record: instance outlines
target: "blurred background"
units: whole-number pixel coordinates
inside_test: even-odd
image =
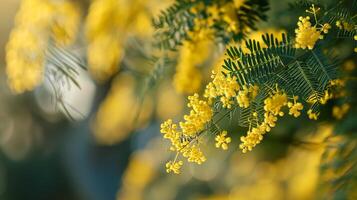
[[[151,25],[151,19],[174,1],[168,0],[116,0],[84,0],[68,1],[75,5],[74,17],[70,19],[78,29],[73,43],[63,48],[51,45],[52,50],[47,56],[45,74],[49,77],[31,92],[16,94],[9,88],[6,73],[6,52],[11,30],[20,23],[14,19],[21,5],[21,0],[0,0],[0,195],[0,200],[103,200],[116,199],[120,200],[143,199],[155,200],[186,199],[212,200],[241,199],[327,199],[338,193],[340,199],[357,199],[353,180],[341,192],[338,187],[330,188],[324,184],[343,174],[350,174],[355,180],[356,142],[343,134],[335,135],[336,127],[341,124],[339,132],[349,132],[351,136],[356,131],[354,101],[350,102],[348,108],[338,101],[330,102],[322,112],[322,120],[317,122],[304,119],[295,120],[291,118],[284,119],[252,153],[243,154],[238,150],[239,138],[245,131],[238,127],[230,127],[233,143],[228,152],[216,149],[212,140],[207,141],[204,150],[209,157],[205,164],[197,166],[186,164],[181,175],[176,176],[165,172],[165,162],[174,156],[167,150],[168,143],[163,140],[159,130],[160,123],[168,118],[179,119],[186,110],[186,95],[201,90],[209,80],[210,71],[223,62],[224,47],[205,40],[199,42],[194,53],[198,56],[192,59],[183,45],[178,54],[168,53],[174,61],[165,63],[168,67],[164,70],[167,75],[151,90],[147,92],[145,81],[154,65],[161,61],[151,59],[151,54],[160,55],[152,45],[152,36],[154,29]],[[268,13],[269,21],[259,24],[259,32],[254,32],[248,37],[257,39],[261,33],[280,33],[296,24],[298,14],[287,13],[288,4],[282,5],[277,1],[271,1],[271,9]],[[71,62],[75,76],[75,81],[67,81],[56,75],[53,69],[66,65]],[[349,73],[355,73],[356,56],[345,54],[342,68]],[[356,91],[352,83],[347,90]],[[107,66],[106,70],[100,71],[99,66]],[[63,12],[72,17],[70,9]],[[199,66],[187,70],[186,66]],[[346,111],[337,112],[337,108]],[[34,13],[34,18],[41,13]],[[336,171],[336,163],[340,164]]]

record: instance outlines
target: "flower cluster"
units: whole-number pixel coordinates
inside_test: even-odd
[[[161,132],[165,138],[171,140],[171,150],[181,154],[190,162],[194,162],[198,164],[203,163],[206,159],[199,147],[201,133],[206,130],[206,126],[213,118],[213,107],[218,108],[216,102],[220,102],[223,109],[228,109],[228,113],[235,106],[245,109],[251,109],[254,102],[260,91],[258,86],[254,85],[239,85],[236,77],[229,74],[212,72],[212,81],[208,83],[204,92],[204,99],[200,99],[198,94],[189,97],[188,107],[192,109],[189,114],[184,116],[184,121],[177,124],[173,123],[172,120],[168,120],[161,125]],[[271,131],[276,125],[278,118],[284,116],[285,112],[296,118],[300,116],[304,107],[298,96],[288,94],[276,84],[275,90],[267,86],[271,92],[263,101],[262,110],[258,109],[250,114],[248,118],[249,127],[245,136],[241,136],[239,148],[245,153],[252,150],[258,144],[262,141],[265,134]],[[319,103],[324,104],[328,99],[332,98],[329,89],[332,86],[343,85],[343,81],[337,79],[330,82],[326,90],[326,95],[321,96],[314,94],[304,100],[308,103],[314,104]],[[227,131],[222,131],[215,136],[215,146],[224,150],[228,150],[228,145],[232,140],[227,135]],[[170,172],[178,173],[182,163],[177,163],[176,157],[174,161],[169,161],[167,165],[167,171]],[[319,113],[315,111],[312,106],[307,112],[309,119],[317,120]],[[221,120],[217,120],[211,123],[216,125]],[[342,111],[335,109],[335,112],[342,113]]]
[[[200,134],[204,131],[206,124],[212,119],[213,113],[212,109],[206,100],[200,100],[198,94],[193,94],[195,95],[189,97],[189,101],[188,106],[191,109],[189,114],[184,116],[184,121],[179,122],[179,126],[170,119],[161,124],[161,128],[160,132],[162,133],[164,138],[170,140],[171,144],[170,150],[178,152],[177,153],[178,156],[180,154],[187,159],[188,162],[193,162],[199,164],[205,162],[206,158],[203,153],[200,149],[200,142],[199,138]],[[166,166],[167,168],[167,172],[171,172],[177,173],[180,168],[182,164],[182,161],[176,162],[177,155],[174,161],[169,161]]]
[[[337,28],[338,27],[340,30],[345,30],[350,31],[354,29],[354,25],[349,23],[344,20],[337,20],[335,24]]]
[[[212,100],[218,97],[220,97],[220,99],[223,105],[223,107],[227,108],[231,108],[231,105],[234,103],[233,98],[237,96],[237,92],[240,88],[236,80],[236,77],[232,77],[229,75],[225,76],[221,73],[216,74],[213,70],[211,78],[213,79],[206,87],[204,97],[208,98],[209,102],[212,102]]]
[[[301,111],[303,108],[303,107],[302,103],[298,102],[297,103],[298,97],[296,96],[293,97],[294,102],[288,102],[289,111],[289,115],[293,115],[295,117],[299,117],[301,115]]]
[[[207,85],[204,96],[209,99],[209,102],[218,97],[221,102],[223,107],[230,109],[235,102],[234,99],[236,99],[239,107],[245,108],[249,107],[251,100],[257,96],[259,87],[255,85],[249,86],[245,85],[241,87],[237,82],[236,77],[229,75],[225,76],[221,73],[217,74],[213,71],[211,76],[213,80]]]
[[[15,20],[15,26],[10,35],[10,39],[6,47],[6,60],[7,66],[6,70],[10,87],[15,93],[21,93],[27,90],[31,90],[41,83],[43,79],[44,70],[45,54],[47,49],[49,37],[51,38],[59,45],[67,45],[73,42],[75,38],[79,21],[79,13],[77,7],[70,1],[33,0],[23,0],[21,4]]]
[[[210,106],[207,101],[201,100],[200,101],[198,94],[194,94],[194,95],[188,97],[189,101],[188,106],[191,110],[189,114],[184,116],[184,121],[179,123],[180,127],[185,135],[190,136],[192,136],[201,131],[204,129],[204,125],[212,119],[212,114],[213,114],[212,110]]]
[[[153,111],[153,105],[150,98],[145,98],[141,104],[137,98],[136,99],[135,93],[136,81],[129,73],[121,73],[113,79],[110,89],[105,99],[100,104],[94,120],[93,119],[92,129],[96,142],[102,145],[113,145],[123,140],[135,129],[144,127],[147,123]],[[137,123],[134,123],[135,119]]]
[[[305,17],[299,17],[299,22],[297,23],[298,27],[299,28],[295,29],[296,36],[295,40],[296,44],[295,43],[296,48],[300,48],[304,49],[308,48],[310,50],[314,48],[315,44],[319,39],[323,39],[323,35],[321,34],[326,34],[331,27],[328,23],[323,24],[322,26],[320,23],[318,28],[317,25],[317,12],[321,9],[315,7],[313,3],[309,10],[305,11],[313,15],[315,20],[315,25],[314,25],[310,22],[310,18],[309,16]]]
[[[228,149],[228,145],[231,141],[231,138],[229,137],[227,137],[227,131],[223,131],[218,135],[217,135],[215,139],[216,143],[216,145],[215,143],[216,148],[223,148],[221,149],[226,150]]]
[[[124,23],[125,19],[120,17],[129,11],[123,13],[120,7],[119,1],[113,0],[99,0],[91,2],[88,15],[86,19],[86,34],[88,42],[87,52],[88,56],[89,71],[97,80],[104,81],[118,70],[118,64],[123,53],[122,48],[122,37],[119,31],[120,26]]]
[[[172,172],[176,174],[179,174],[180,172],[180,168],[182,167],[183,163],[182,161],[175,162],[171,161],[170,161],[166,163],[166,172],[168,173]]]
[[[248,131],[246,136],[242,136],[241,139],[240,149],[242,149],[242,152],[245,153],[252,150],[255,146],[261,142],[265,133],[270,131],[272,127],[275,127],[277,119],[277,116],[283,116],[284,114],[282,110],[282,107],[288,104],[288,98],[287,94],[277,89],[272,95],[264,100],[264,121],[260,123],[257,117],[257,112],[253,113],[254,120],[258,126],[252,128],[252,119],[251,124]]]
[[[91,3],[86,20],[86,25],[85,29],[86,33],[86,38],[88,43],[87,50],[89,69],[90,72],[95,79],[99,81],[105,81],[119,70],[119,64],[124,54],[123,48],[129,31],[137,30],[138,31],[145,32],[144,31],[137,27],[147,28],[147,18],[148,18],[145,8],[146,4],[139,0],[134,0],[130,1],[124,0],[96,0]],[[146,32],[150,32],[151,30],[147,29]]]
[[[298,48],[306,49],[307,48],[311,50],[315,45],[318,39],[323,39],[323,37],[322,33],[328,33],[328,31],[331,27],[330,25],[326,23],[319,28],[314,25],[313,27],[310,21],[310,17],[301,17],[300,16],[298,24],[297,22],[298,27],[299,28],[295,30],[296,36],[295,40],[296,42],[295,46]]]
[[[343,118],[349,110],[351,106],[347,103],[342,104],[344,105],[338,106],[334,106],[332,110],[332,113],[333,117],[334,117],[339,120]]]

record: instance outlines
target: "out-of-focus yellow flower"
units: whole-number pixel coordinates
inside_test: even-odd
[[[53,18],[53,22],[51,26],[51,29],[55,42],[59,44],[66,45],[70,44],[74,42],[76,38],[78,27],[80,19],[80,13],[78,8],[76,5],[69,1],[62,1],[64,2],[59,2],[55,3],[56,14]]]
[[[44,52],[47,47],[47,43],[43,41],[42,36],[34,34],[27,29],[16,29],[11,32],[10,39],[6,47],[6,59],[7,65],[6,70],[8,78],[9,85],[14,92],[19,93],[23,92],[26,90],[31,90],[35,87],[42,82],[44,70],[44,62],[45,52]]]
[[[121,19],[120,16],[128,13],[130,11],[121,10],[120,6],[120,1],[114,0],[92,0],[86,20],[86,34],[88,42],[88,56],[89,72],[98,80],[102,82],[119,70],[118,66],[122,51],[123,36],[120,32],[120,27],[125,25],[125,18]],[[123,8],[126,5],[122,5]]]
[[[10,37],[6,47],[6,61],[7,65],[6,70],[10,87],[15,93],[21,93],[27,90],[32,90],[43,81],[45,55],[49,39],[51,38],[59,45],[68,45],[74,41],[79,21],[79,11],[73,2],[69,1],[34,0],[23,0],[15,19],[15,26],[10,35]]]
[[[346,60],[348,61],[344,62],[343,66],[343,70],[348,71],[346,72],[350,72],[353,71],[356,67],[356,63],[352,60]]]
[[[122,56],[123,52],[121,43],[121,39],[108,34],[104,34],[102,35],[98,35],[95,40],[88,44],[88,57],[89,69],[92,75],[98,80],[102,81],[106,79],[112,75],[119,70],[118,66]]]
[[[334,118],[335,117],[337,119],[342,119],[349,110],[350,109],[350,105],[346,103],[341,106],[334,106],[332,110],[332,114]]]
[[[135,128],[144,126],[152,113],[152,103],[151,99],[145,99],[140,108],[140,101],[135,94],[135,82],[134,78],[127,74],[120,74],[114,81],[108,95],[105,100],[101,103],[93,125],[94,135],[98,143],[109,145],[119,142],[126,138],[130,132],[134,130]],[[135,119],[138,113],[138,109],[141,109],[136,123]]]
[[[106,80],[109,78],[119,70],[119,64],[123,56],[123,50],[128,33],[132,32],[137,35],[142,36],[146,36],[152,33],[150,10],[146,8],[154,5],[152,2],[148,2],[141,0],[93,0],[90,6],[88,15],[86,21],[86,35],[88,42],[88,56],[89,70],[94,78],[101,82]]]
[[[122,185],[117,195],[117,200],[139,200],[143,199],[144,192],[145,188],[150,182],[154,177],[156,172],[152,163],[148,162],[148,159],[153,159],[145,155],[148,153],[144,151],[140,151],[135,153],[130,157],[130,161],[128,166],[123,176]]]

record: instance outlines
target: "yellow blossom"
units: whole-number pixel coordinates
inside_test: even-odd
[[[252,123],[250,120],[250,127],[248,131],[246,136],[242,136],[241,139],[240,149],[242,149],[242,152],[245,153],[252,150],[256,145],[260,143],[263,138],[263,135],[271,130],[271,128],[276,126],[277,116],[282,116],[285,114],[281,110],[283,106],[288,105],[288,99],[287,94],[281,91],[277,88],[272,95],[264,100],[264,111],[265,109],[264,117],[264,121],[251,129]],[[258,121],[258,113],[254,112],[253,115]]]
[[[194,95],[188,97],[189,101],[188,105],[191,109],[190,114],[184,116],[184,121],[179,123],[181,129],[183,133],[184,134],[190,136],[195,135],[204,129],[205,124],[211,120],[212,118],[212,113],[213,115],[212,109],[208,103],[209,102],[203,101],[205,100],[200,100],[198,94],[194,94]]]
[[[320,103],[322,104],[326,104],[328,100],[332,98],[333,97],[331,93],[330,94],[328,90],[325,90],[324,95],[321,99],[320,97]]]
[[[271,127],[275,127],[277,119],[277,117],[271,113],[267,112],[265,113],[264,114],[264,122]]]
[[[174,162],[176,161],[170,161],[166,163],[166,172],[168,173],[172,172],[176,174],[180,174],[180,168],[182,167],[183,163],[182,161]]]
[[[273,114],[274,115],[278,115],[282,116],[283,114],[281,110],[281,108],[287,104],[288,103],[288,99],[286,94],[280,91],[277,91],[274,95],[264,100],[264,109],[265,111]]]
[[[217,97],[221,97],[220,99],[223,105],[223,107],[227,108],[231,108],[231,105],[235,102],[233,102],[232,98],[236,96],[236,94],[240,87],[239,86],[236,80],[236,77],[232,77],[229,75],[225,76],[221,73],[216,74],[213,70],[211,78],[213,79],[206,87],[204,96],[209,99],[209,102],[213,101],[211,100]]]
[[[303,107],[302,103],[298,102],[295,101],[299,98],[297,97],[298,96],[294,97],[294,102],[288,102],[288,107],[290,108],[289,111],[289,115],[293,115],[295,117],[299,117],[301,115],[301,111],[303,108]]]
[[[311,50],[315,45],[318,39],[323,39],[323,35],[320,34],[329,32],[327,31],[332,27],[328,24],[324,24],[321,28],[317,28],[316,25],[313,26],[310,21],[310,17],[299,17],[299,22],[297,23],[298,27],[299,28],[295,29],[296,36],[295,40],[296,44],[295,43],[296,48],[300,48],[305,49],[307,48]]]
[[[314,113],[313,110],[309,109],[307,113],[309,118],[310,119],[317,120],[319,115],[319,113]]]
[[[243,89],[239,91],[237,96],[236,97],[237,101],[239,106],[244,108],[248,108],[250,104],[250,101],[254,99],[257,96],[259,87],[254,85],[255,86],[251,86],[247,87],[246,85],[241,88]]]
[[[342,119],[349,110],[350,109],[350,105],[346,103],[341,106],[334,106],[332,110],[332,115],[337,119]]]
[[[206,161],[206,158],[203,153],[200,149],[198,145],[194,145],[190,146],[187,146],[181,150],[182,155],[187,158],[188,162],[194,162],[198,164],[201,164]]]
[[[216,148],[222,148],[223,150],[227,150],[228,148],[228,144],[231,142],[231,138],[229,137],[227,137],[227,131],[222,131],[220,134],[215,137],[216,145],[215,143]]]
[[[135,79],[130,75],[126,73],[122,73],[113,80],[111,87],[107,96],[101,103],[95,117],[92,128],[94,135],[94,137],[99,144],[112,145],[124,140],[134,129],[143,127],[147,124],[152,112],[152,102],[150,98],[145,98],[141,106],[140,105],[139,101],[135,95],[135,85],[136,87]],[[136,117],[137,113],[139,114],[137,120]]]
[[[239,148],[242,149],[242,152],[245,153],[248,151],[251,151],[256,145],[260,143],[263,138],[263,136],[266,132],[263,126],[261,124],[260,126],[253,128],[249,131],[248,132],[246,136],[242,136],[240,139],[242,143],[240,144]]]

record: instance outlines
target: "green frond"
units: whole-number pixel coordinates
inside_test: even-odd
[[[241,48],[233,47],[228,48],[227,53],[229,57],[224,63],[223,67],[229,71],[233,75],[237,77],[238,81],[241,85],[252,84],[258,83],[259,84],[263,84],[270,80],[275,75],[281,70],[287,66],[283,63],[287,63],[294,59],[295,51],[285,35],[284,33],[282,36],[283,40],[281,42],[272,35],[266,35],[262,36],[264,42],[267,47],[263,49],[258,41],[252,40],[247,40],[246,45],[250,52],[245,54]]]
[[[46,52],[47,64],[48,68],[46,73],[50,76],[56,81],[61,82],[69,87],[73,85],[80,89],[81,87],[77,80],[79,74],[78,69],[85,69],[85,65],[83,61],[78,57],[68,50],[58,47],[54,45],[50,45]]]
[[[248,108],[237,108],[238,115],[238,125],[242,127],[249,127],[250,123],[251,124],[254,126],[261,123],[263,120],[264,122],[264,99],[269,95],[267,94],[269,93],[260,91],[257,97],[253,100]],[[256,112],[258,114],[256,118],[252,114]]]
[[[153,24],[156,29],[155,37],[158,42],[154,44],[159,48],[164,49],[169,49],[174,50],[177,46],[182,44],[182,41],[188,38],[187,33],[193,29],[194,25],[193,21],[196,16],[190,10],[191,7],[198,3],[188,0],[184,0],[180,1],[177,1],[171,6],[165,10],[160,12],[161,13],[157,19],[153,19]]]
[[[301,96],[305,100],[309,99],[313,101],[318,101],[323,96],[324,88],[319,84],[318,79],[319,74],[314,74],[309,66],[304,62],[299,61],[297,60],[292,64],[288,66],[288,68],[287,72],[290,78],[287,87],[286,85],[286,90],[289,91],[294,94],[297,95]]]
[[[228,47],[227,52],[228,57],[224,62],[223,67],[231,75],[237,77],[237,81],[241,86],[246,85],[255,85],[259,86],[259,93],[258,97],[266,97],[274,91],[277,84],[279,89],[283,90],[290,96],[298,96],[307,102],[312,102],[311,110],[317,111],[321,100],[330,81],[337,78],[337,60],[331,52],[325,51],[318,47],[313,50],[301,51],[297,52],[291,40],[284,34],[282,34],[282,39],[278,40],[275,36],[266,34],[262,36],[264,44],[263,46],[257,41],[248,39],[245,43],[249,53],[244,53],[241,47]],[[256,106],[261,107],[263,102],[258,99],[252,104],[252,108],[246,109],[241,111],[242,118],[242,122],[247,121],[248,117],[254,112],[250,109],[256,110]],[[260,117],[263,113],[258,113]]]

